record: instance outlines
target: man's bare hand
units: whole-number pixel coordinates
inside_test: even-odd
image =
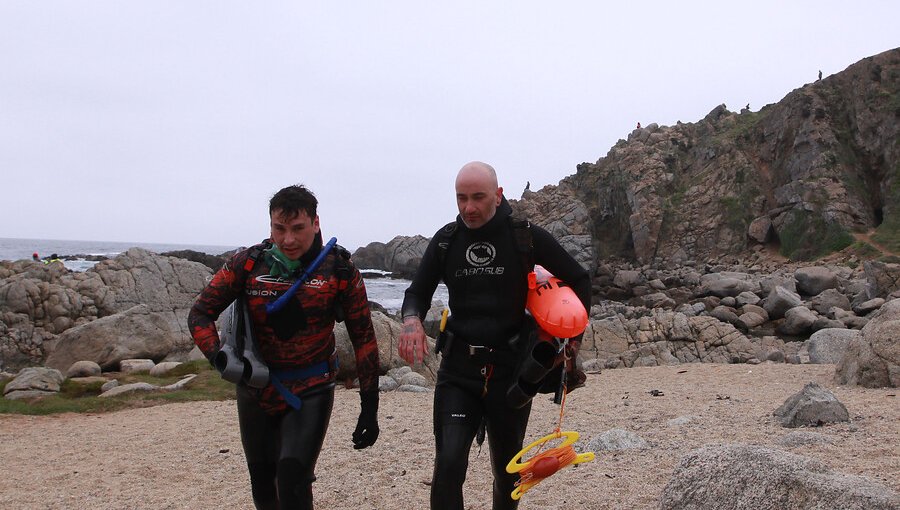
[[[404,318],[398,348],[398,354],[411,365],[413,365],[420,361],[424,362],[428,347],[424,328],[420,319],[414,316]]]

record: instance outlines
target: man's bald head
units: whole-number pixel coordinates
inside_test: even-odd
[[[483,162],[473,161],[463,166],[458,173],[455,185],[456,189],[457,203],[460,215],[467,227],[474,229],[481,227],[493,217],[501,201],[502,195],[502,188],[498,186],[498,181],[494,168]]]
[[[456,181],[457,187],[459,186],[461,179],[466,181],[475,180],[483,181],[494,189],[498,188],[498,182],[496,172],[493,167],[485,163],[478,161],[474,161],[466,164],[462,167],[458,173]]]

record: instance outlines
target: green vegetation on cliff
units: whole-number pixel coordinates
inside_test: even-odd
[[[878,226],[872,239],[891,251],[896,253],[900,251],[900,163],[896,163],[893,172],[888,181],[890,184],[883,198],[883,203],[886,205],[883,210],[884,215],[882,224]]]
[[[852,244],[854,239],[840,224],[827,221],[819,215],[801,210],[795,210],[790,213],[790,218],[785,224],[779,235],[781,242],[780,254],[793,260],[812,260],[843,249]]]

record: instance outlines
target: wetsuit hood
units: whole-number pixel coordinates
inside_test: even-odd
[[[512,209],[504,195],[501,195],[501,202],[498,206],[493,217],[488,222],[476,229],[470,229],[463,220],[461,215],[457,215],[456,221],[459,227],[475,232],[493,232],[501,225],[505,225],[508,217],[512,215]]]
[[[312,245],[310,247],[299,259],[305,267],[309,266],[315,259],[323,248],[323,238],[320,230],[315,234]]]

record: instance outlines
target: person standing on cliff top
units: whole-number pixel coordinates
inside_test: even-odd
[[[289,186],[277,192],[269,202],[271,240],[238,252],[217,272],[198,298],[189,313],[188,324],[195,343],[212,363],[221,347],[215,319],[237,298],[247,305],[258,352],[269,369],[270,378],[263,388],[257,389],[240,382],[236,387],[238,419],[254,503],[257,509],[313,509],[312,483],[315,479],[315,466],[324,441],[333,406],[337,365],[334,328],[338,313],[343,316],[354,350],[360,387],[361,411],[352,439],[354,449],[366,448],[374,444],[379,434],[377,418],[379,362],[378,348],[369,310],[364,282],[343,248],[335,246],[316,269],[310,267],[324,250],[317,212],[317,198],[303,186]],[[267,306],[303,276],[308,278],[278,315],[267,312]]]
[[[590,309],[591,285],[589,275],[545,229],[514,218],[492,167],[482,162],[471,162],[461,168],[455,182],[458,215],[456,221],[439,230],[430,241],[410,286],[406,292],[402,307],[403,326],[398,346],[399,355],[411,364],[424,360],[428,348],[422,320],[430,307],[433,294],[440,280],[444,280],[449,292],[450,317],[445,338],[453,338],[441,346],[443,356],[434,393],[433,422],[436,450],[430,502],[432,510],[460,510],[464,509],[462,489],[466,476],[470,447],[481,426],[486,426],[493,472],[493,510],[517,509],[518,502],[510,498],[519,475],[506,473],[505,465],[522,447],[531,408],[530,396],[525,402],[512,402],[507,395],[516,382],[518,366],[529,340],[537,334],[534,323],[526,318],[527,275],[538,262],[572,287],[586,308]],[[521,239],[530,235],[530,261],[524,260]],[[569,358],[574,361],[580,337],[570,343]],[[571,382],[570,389],[584,383],[584,373],[581,380]]]

